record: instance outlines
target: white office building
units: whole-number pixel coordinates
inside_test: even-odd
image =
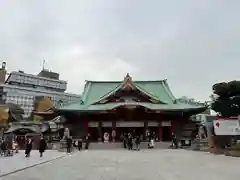
[[[59,80],[59,74],[45,70],[43,70],[37,75],[27,74],[21,71],[17,72],[11,72],[8,76],[6,80],[0,84],[0,97],[1,103],[12,103],[20,105],[24,109],[25,117],[29,117],[34,110],[34,108],[37,97],[49,97],[54,105],[56,105],[61,102],[62,103],[66,103],[75,102],[81,100],[80,95],[65,93],[67,86],[67,82],[65,81]],[[5,67],[1,69],[1,70],[5,70]]]

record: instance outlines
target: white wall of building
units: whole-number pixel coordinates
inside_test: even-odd
[[[73,94],[61,92],[57,92],[44,90],[39,89],[22,87],[18,86],[3,84],[3,90],[4,94],[3,94],[2,98],[5,102],[6,103],[12,103],[20,105],[24,110],[25,114],[24,116],[27,117],[31,115],[31,113],[34,109],[34,104],[35,98],[36,96],[40,96],[51,97],[53,104],[56,105],[60,100],[64,102],[65,103],[80,101],[81,100],[80,95]]]

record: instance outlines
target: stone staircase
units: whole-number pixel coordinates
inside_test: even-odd
[[[198,139],[196,139],[192,141],[192,144],[190,149],[193,150],[197,151],[204,150],[204,151],[208,149],[209,148],[208,144],[208,140],[206,139],[200,139],[202,140]]]
[[[116,149],[123,149],[123,144],[120,142],[109,143],[97,142],[91,142],[89,146],[89,149],[103,150]],[[168,149],[171,144],[171,142],[155,142],[155,149]],[[53,143],[55,144],[50,144],[48,145],[49,149],[61,150],[60,149],[60,143]],[[140,147],[142,149],[147,149],[148,147],[148,142],[141,142]],[[85,144],[83,142],[83,149]],[[65,151],[64,149],[63,151]]]
[[[123,144],[121,142],[109,143],[95,142],[97,143],[90,143],[89,149],[99,149],[97,150],[103,149],[101,150],[108,149],[123,149]],[[158,149],[168,149],[171,143],[169,142],[155,142],[155,148]],[[143,142],[140,144],[140,148],[143,149],[147,149],[148,147],[148,142]]]

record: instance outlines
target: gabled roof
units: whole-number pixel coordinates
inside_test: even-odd
[[[124,82],[122,81],[86,81],[83,94],[82,95],[82,99],[85,105],[86,104],[92,104],[100,100],[105,98],[118,90],[124,86]],[[157,81],[132,81],[132,84],[139,90],[145,94],[158,101],[160,101],[167,104],[172,104],[176,100],[171,91],[166,80],[161,80]]]
[[[157,104],[140,102],[118,102],[116,103],[99,104],[95,105],[81,105],[78,103],[74,103],[62,108],[58,109],[58,110],[69,111],[78,111],[85,112],[102,111],[111,110],[119,107],[130,106],[139,106],[144,107],[151,110],[158,110],[163,112],[180,111],[184,112],[193,111],[199,111],[199,113],[205,110],[207,108],[203,106],[194,106],[187,104],[181,104],[183,103],[177,104]]]
[[[62,107],[56,109],[62,111],[85,111],[91,112],[89,111],[101,111],[114,109],[123,106],[140,106],[144,107],[148,109],[164,111],[179,111],[183,112],[187,111],[196,112],[200,112],[204,111],[206,107],[202,106],[196,106],[177,102],[177,101],[170,89],[167,80],[151,81],[132,81],[131,77],[128,74],[123,81],[86,81],[86,82],[82,96],[82,101],[74,103],[67,104]],[[98,102],[108,97],[116,92],[122,88],[126,88],[126,86],[130,86],[130,88],[135,88],[151,98],[157,101],[157,103],[131,102],[121,102],[101,104],[95,104]]]

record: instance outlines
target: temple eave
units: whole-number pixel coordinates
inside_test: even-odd
[[[142,106],[131,107],[131,108],[127,106],[121,106],[106,108],[102,108],[91,106],[91,108],[86,108],[80,109],[82,108],[76,109],[56,109],[56,112],[79,112],[83,113],[100,112],[106,112],[110,113],[110,112],[115,110],[119,108],[128,109],[133,109],[141,107],[146,108],[144,109],[160,113],[169,112],[181,112],[185,113],[185,112],[193,114],[197,114],[202,112],[206,110],[207,108],[208,107],[203,107],[185,108],[174,108],[176,109],[170,108],[153,108]],[[133,106],[132,104],[131,106]]]

